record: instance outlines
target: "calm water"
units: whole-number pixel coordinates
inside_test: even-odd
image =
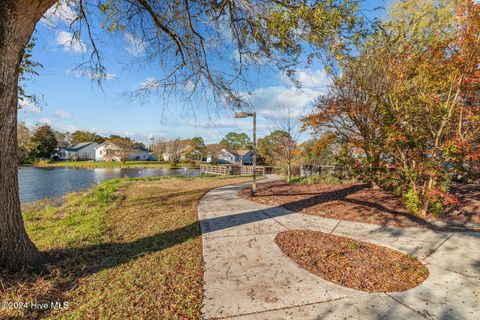
[[[45,198],[50,198],[60,196],[69,193],[83,190],[93,185],[113,178],[134,177],[144,177],[161,176],[178,175],[187,176],[185,175],[195,176],[200,174],[199,169],[190,169],[188,173],[185,169],[141,169],[127,168],[129,169],[113,168],[79,169],[71,168],[47,168],[21,167],[19,170],[19,176],[20,198],[22,202],[29,202]]]

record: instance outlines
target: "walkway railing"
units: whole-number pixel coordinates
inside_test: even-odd
[[[201,174],[224,175],[253,175],[253,166],[226,165],[200,165]],[[256,175],[262,175],[266,174],[271,173],[271,167],[257,166],[256,169]]]

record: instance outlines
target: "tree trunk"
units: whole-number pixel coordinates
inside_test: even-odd
[[[290,183],[291,179],[291,164],[290,160],[287,164],[287,182]]]
[[[428,192],[432,187],[434,185],[434,181],[432,177],[429,177],[428,183],[424,184],[424,185],[420,193],[420,201],[421,205],[420,212],[419,212],[421,216],[427,216],[428,214],[428,210],[431,200],[428,194]]]
[[[34,30],[36,24],[43,14],[55,1],[2,0],[0,4],[0,265],[11,270],[18,270],[31,266],[38,266],[44,260],[42,255],[29,238],[25,230],[20,207],[18,179],[18,163],[16,151],[17,145],[17,119],[19,67],[22,59],[24,50]]]
[[[378,184],[378,172],[380,164],[380,160],[378,155],[374,153],[367,153],[367,157],[369,158],[369,180],[370,188],[374,189],[378,189],[380,188]]]

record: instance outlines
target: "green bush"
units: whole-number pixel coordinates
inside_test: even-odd
[[[428,213],[432,214],[433,216],[438,217],[441,215],[444,210],[444,206],[443,206],[442,202],[437,200],[438,201],[433,201],[429,203],[428,209]]]
[[[413,189],[409,189],[403,196],[404,202],[407,209],[410,214],[415,215],[419,212],[421,204],[420,205],[420,200],[417,192]]]
[[[340,184],[345,182],[345,181],[335,176],[328,175],[330,176],[316,176],[302,177],[296,176],[291,178],[290,183],[293,184],[306,184],[304,185],[320,184],[324,183],[325,184]]]

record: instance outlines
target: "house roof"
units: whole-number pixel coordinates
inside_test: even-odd
[[[244,149],[223,149],[226,151],[234,155],[239,156],[244,156],[248,154],[252,150]]]
[[[95,147],[95,149],[97,149],[103,146],[110,145],[111,145],[118,148],[116,145],[109,141],[106,141],[102,143]]]
[[[120,149],[120,147],[114,143],[109,141],[106,141],[96,147],[95,149],[97,149],[103,146],[105,146],[109,145],[114,149]],[[133,147],[132,145],[132,150],[136,151],[137,152],[149,152],[146,148],[142,148],[144,147],[138,145],[134,145]]]
[[[69,151],[78,151],[83,148],[84,148],[96,142],[82,142],[84,143],[80,143],[70,146],[61,148]]]
[[[251,150],[245,149],[241,149],[237,150],[234,151],[236,151],[238,155],[243,156],[244,156],[249,153],[251,152]]]
[[[70,148],[78,150],[88,146],[94,143],[95,142],[82,142],[84,143],[79,143],[72,146],[70,146]]]

